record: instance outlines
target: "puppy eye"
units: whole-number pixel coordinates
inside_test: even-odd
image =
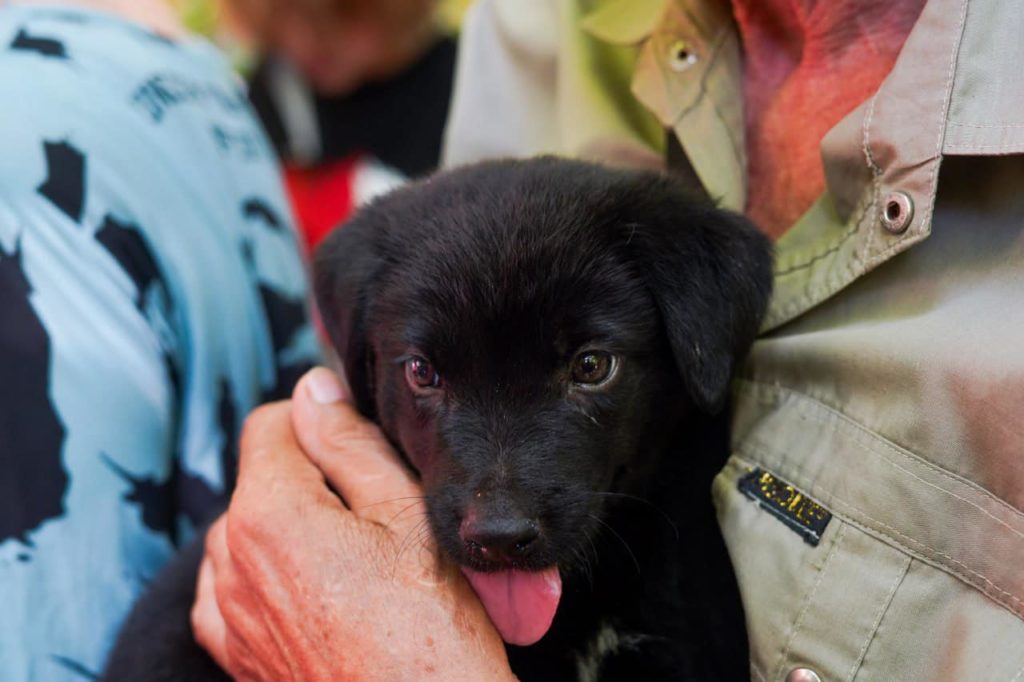
[[[429,361],[421,357],[417,356],[411,358],[405,362],[405,372],[407,381],[413,390],[418,390],[434,388],[440,386],[440,376]]]
[[[607,352],[594,350],[588,350],[578,354],[573,361],[572,370],[572,381],[577,384],[593,386],[603,383],[609,379],[616,366],[615,356]]]

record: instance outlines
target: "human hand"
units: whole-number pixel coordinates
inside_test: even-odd
[[[342,680],[513,679],[500,636],[458,569],[439,558],[430,535],[421,489],[376,427],[355,413],[333,373],[318,367],[298,383],[292,400],[261,407],[248,418],[242,435],[238,484],[228,510],[209,530],[191,619],[196,638],[225,670],[240,680]]]

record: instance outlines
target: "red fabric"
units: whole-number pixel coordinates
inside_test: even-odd
[[[892,67],[923,6],[925,0],[734,0],[733,8],[743,45],[744,57],[743,86],[749,185],[747,215],[772,237],[779,237],[805,212],[826,187],[819,143],[827,132],[876,91]]]
[[[362,160],[362,155],[353,155],[343,159],[311,168],[285,167],[285,180],[292,207],[308,249],[312,251],[329,232],[352,214],[354,207],[353,184],[356,172]]]

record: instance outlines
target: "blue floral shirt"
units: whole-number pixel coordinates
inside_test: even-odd
[[[237,434],[245,414],[262,401],[287,395],[297,377],[317,359],[318,345],[309,321],[304,266],[272,153],[229,67],[211,45],[196,39],[171,41],[109,15],[79,10],[18,6],[0,8],[0,680],[85,680],[96,674],[132,601],[193,529],[221,507],[235,475]]]

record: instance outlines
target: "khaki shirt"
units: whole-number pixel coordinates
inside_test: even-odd
[[[733,455],[715,483],[714,496],[747,610],[753,679],[782,680],[796,668],[809,668],[823,680],[1024,680],[1024,156],[1024,60],[1024,8],[1013,0],[929,0],[882,87],[831,130],[821,143],[827,190],[777,243],[776,290],[764,329],[736,383]],[[741,49],[728,2],[689,0],[480,0],[467,19],[446,148],[447,163],[548,152],[646,166],[663,165],[665,129],[675,133],[699,181],[725,206],[742,211],[746,197],[746,164],[741,89]],[[815,546],[764,504],[738,490],[739,480],[753,470],[784,515],[832,515]]]

